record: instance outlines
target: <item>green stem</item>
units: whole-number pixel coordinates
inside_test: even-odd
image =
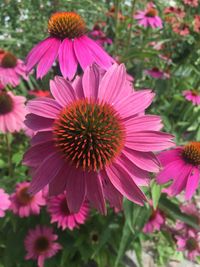
[[[8,163],[9,175],[11,179],[13,176],[13,171],[12,158],[12,154],[11,147],[9,139],[9,134],[5,134],[5,138],[7,151],[8,159]]]
[[[134,19],[133,21],[133,15],[136,2],[136,0],[132,0],[132,3],[130,17],[131,17],[130,26],[128,34],[128,36],[126,48],[126,53],[127,55],[130,49],[131,36],[133,23]]]
[[[117,55],[118,45],[118,18],[119,8],[119,4],[120,0],[115,0],[115,38],[114,47],[115,55]]]

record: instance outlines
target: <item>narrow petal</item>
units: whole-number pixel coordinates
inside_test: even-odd
[[[52,131],[46,131],[42,132],[35,133],[37,134],[34,136],[33,137],[31,140],[31,144],[32,146],[41,144],[52,140],[53,142],[53,135]]]
[[[73,79],[74,76],[76,72],[78,63],[77,59],[75,55],[73,44],[73,41],[66,38],[65,38],[62,43],[59,49],[59,61],[61,72],[64,78],[69,78],[69,80]]]
[[[67,202],[69,209],[72,213],[77,213],[80,209],[81,206],[85,199],[86,191],[86,181],[84,172],[82,170],[76,169],[71,166],[71,170],[68,175],[66,183],[66,194]]]
[[[46,51],[41,58],[38,64],[37,69],[37,79],[39,78],[43,78],[48,71],[49,70],[56,59],[58,54],[58,52],[61,42],[61,40],[54,38],[52,38],[51,41],[51,45]]]
[[[140,205],[143,205],[145,200],[146,200],[145,196],[141,190],[137,186],[134,182],[133,180],[127,172],[117,164],[114,164],[105,170],[111,182],[116,189],[124,196],[131,201],[132,201]]]
[[[85,70],[86,67],[90,65],[94,62],[94,59],[92,55],[90,50],[89,49],[86,45],[82,43],[81,38],[75,38],[74,41],[74,47],[76,58],[77,58],[79,63],[83,70]]]
[[[47,130],[52,130],[52,128],[54,120],[49,118],[42,117],[34,114],[30,114],[26,115],[26,120],[24,122],[26,126],[34,131],[38,131],[43,130],[43,131]]]
[[[181,154],[183,150],[182,148],[176,148],[174,149],[173,149],[159,153],[158,158],[162,165],[164,166],[168,164],[173,161],[180,159],[181,159]]]
[[[186,187],[185,198],[187,200],[191,199],[199,185],[200,175],[200,171],[197,167],[193,167],[195,168],[192,168],[191,173],[190,173],[188,178],[187,181]]]
[[[61,106],[66,107],[66,105],[68,105],[76,99],[75,93],[73,88],[69,82],[63,78],[58,76],[56,76],[55,79],[50,81],[50,89],[53,96],[56,100]]]
[[[99,177],[97,173],[89,172],[87,175],[86,179],[87,189],[87,197],[91,202],[102,214],[106,214],[107,213],[106,209],[104,196],[102,184],[101,178]]]
[[[99,87],[99,91],[98,98],[101,100],[105,100],[106,98],[106,101],[111,103],[111,105],[115,99],[115,102],[118,98],[121,99],[121,92],[123,89],[125,85],[126,79],[126,73],[125,66],[122,64],[118,66],[117,64],[113,64],[115,65],[111,66],[103,77],[100,83]]]

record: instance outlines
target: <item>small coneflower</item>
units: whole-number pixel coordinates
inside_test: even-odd
[[[29,182],[21,182],[16,185],[16,187],[15,191],[10,197],[11,203],[10,208],[14,214],[16,214],[20,216],[21,217],[27,217],[31,215],[31,214],[35,214],[36,215],[40,213],[40,208],[46,204],[46,201],[43,195],[42,191],[41,191],[34,195],[29,195],[28,191],[30,184]]]
[[[9,206],[10,206],[10,202],[9,195],[3,190],[5,189],[0,188],[0,217],[4,217],[5,215],[5,211],[8,210]]]
[[[192,7],[198,7],[199,3],[199,0],[183,0],[184,4],[187,5],[191,6]]]
[[[185,90],[183,93],[184,96],[186,100],[190,101],[190,103],[191,101],[193,105],[200,105],[200,92],[199,92],[196,90]]]
[[[159,116],[144,115],[145,110],[152,102],[154,95],[150,90],[135,91],[131,92],[129,83],[127,83],[125,66],[115,64],[103,75],[95,65],[87,68],[82,77],[77,79],[76,83],[71,83],[61,77],[56,77],[50,84],[50,89],[54,99],[46,98],[36,99],[29,102],[27,107],[30,113],[27,118],[28,127],[39,130],[32,140],[32,146],[24,156],[24,164],[32,168],[32,180],[30,188],[30,192],[34,194],[48,184],[50,193],[58,194],[66,191],[67,204],[71,213],[75,213],[79,211],[83,202],[87,199],[103,213],[106,213],[105,198],[109,201],[112,206],[121,208],[122,195],[142,206],[146,198],[138,186],[143,185],[148,185],[149,177],[149,171],[158,172],[159,164],[152,151],[159,151],[173,146],[172,135],[160,131],[162,124]]]
[[[8,85],[8,84],[14,87],[20,84],[20,79],[22,78],[27,80],[26,72],[26,68],[22,60],[18,59],[17,58],[17,57],[10,52],[2,50],[0,50],[0,83],[4,86]]]
[[[152,233],[157,230],[158,232],[163,224],[164,226],[165,221],[165,217],[163,213],[158,209],[154,210],[152,207],[152,212],[150,217],[149,218],[148,222],[144,225],[143,232],[146,233]]]
[[[94,62],[104,69],[108,69],[114,61],[97,43],[86,36],[87,31],[85,23],[83,19],[79,14],[72,12],[57,12],[52,15],[49,20],[48,25],[48,31],[50,36],[38,44],[31,50],[26,59],[28,72],[37,64],[37,78],[42,78],[49,70],[54,62],[58,58],[58,59],[62,76],[71,80],[74,76],[76,72],[78,64],[78,62],[84,71],[86,67]]]
[[[160,153],[158,157],[160,161],[163,166],[163,170],[159,174],[157,177],[158,184],[164,184],[172,180],[173,180],[172,184],[165,190],[170,196],[174,196],[178,194],[185,189],[185,196],[186,200],[191,199],[197,188],[199,184],[200,176],[200,142],[193,141],[195,142],[190,142],[182,147],[178,147],[174,149]]]
[[[138,24],[145,27],[157,28],[161,28],[163,27],[161,18],[158,16],[158,12],[155,6],[152,2],[149,2],[147,5],[146,9],[143,11],[137,11],[136,15],[134,17],[137,21],[138,19]]]
[[[190,34],[189,25],[185,23],[177,22],[173,24],[172,27],[173,31],[178,34],[182,36],[186,36]]]
[[[26,113],[24,102],[26,101],[25,97],[21,96],[16,96],[11,92],[7,92],[1,89],[0,94],[0,132],[6,133],[7,132],[17,132],[21,130],[24,126],[24,121]]]
[[[162,71],[156,67],[153,68],[148,70],[145,70],[145,73],[152,77],[156,79],[161,79],[165,78],[165,72]]]
[[[77,213],[71,213],[68,207],[67,202],[66,195],[64,194],[59,194],[58,196],[54,196],[49,199],[47,207],[49,214],[50,212],[51,218],[51,223],[57,222],[59,228],[60,226],[64,231],[67,227],[71,230],[72,230],[77,227],[81,224],[85,224],[84,223],[88,216],[89,211],[89,207],[87,202],[84,202],[80,209]]]
[[[53,229],[49,227],[43,226],[39,226],[39,225],[34,229],[30,229],[24,241],[25,248],[27,252],[25,259],[28,260],[30,259],[37,260],[38,266],[39,267],[43,267],[45,259],[53,257],[58,251],[62,249],[62,247],[59,243],[55,242],[58,238],[58,236],[53,233]]]

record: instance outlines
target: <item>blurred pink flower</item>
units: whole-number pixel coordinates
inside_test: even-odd
[[[198,33],[200,32],[200,15],[195,15],[194,22],[194,31]]]
[[[62,194],[57,195],[59,196],[54,196],[49,199],[47,209],[51,216],[51,223],[57,222],[58,226],[62,228],[62,230],[64,230],[68,227],[71,231],[72,230],[77,227],[81,224],[85,224],[84,223],[88,216],[89,211],[89,207],[87,202],[84,202],[80,209],[77,213],[70,213],[67,203],[66,195],[64,193]]]
[[[200,176],[200,142],[189,142],[188,144],[182,147],[178,147],[174,149],[168,151],[162,152],[158,155],[158,157],[164,169],[157,175],[157,180],[159,184],[164,184],[173,179],[173,183],[164,191],[171,196],[175,196],[185,189],[185,200],[191,199],[197,188],[199,184]]]
[[[145,225],[143,229],[143,232],[146,233],[152,233],[157,230],[160,230],[161,226],[165,223],[165,218],[163,213],[159,210],[158,209],[154,210],[153,209],[152,207],[152,213],[148,221]]]
[[[25,97],[21,96],[16,96],[11,92],[7,92],[1,89],[0,94],[0,132],[6,133],[7,132],[11,132],[11,133],[20,131],[24,126],[24,121],[26,113],[26,111],[24,103],[26,101]]]
[[[67,202],[70,212],[77,213],[86,197],[97,209],[106,214],[105,198],[109,201],[112,206],[121,208],[121,200],[123,196],[136,203],[142,205],[146,198],[138,186],[143,185],[148,185],[149,177],[149,172],[158,172],[159,164],[153,152],[162,150],[173,146],[172,135],[160,131],[162,124],[159,116],[145,115],[145,110],[152,102],[154,95],[150,90],[133,91],[128,82],[124,65],[115,64],[104,74],[94,65],[86,69],[82,77],[78,78],[73,84],[58,76],[50,83],[50,89],[54,99],[43,98],[30,101],[27,107],[30,113],[27,117],[26,126],[39,131],[32,140],[32,146],[24,156],[24,164],[31,167],[33,171],[30,192],[35,193],[41,190],[45,185],[49,184],[49,192],[58,194],[67,190],[66,194]]]
[[[166,15],[170,14],[175,15],[175,18],[178,19],[183,19],[185,16],[185,12],[182,8],[178,7],[174,7],[170,6],[171,7],[166,7],[164,10],[164,14],[168,14]]]
[[[97,43],[102,46],[104,46],[106,44],[111,45],[113,43],[111,39],[107,37],[105,33],[102,31],[101,27],[97,24],[95,25],[94,25],[93,29],[90,33],[91,37],[93,37],[95,39],[96,43]]]
[[[199,3],[199,0],[183,0],[184,4],[188,5],[192,7],[198,7]]]
[[[55,242],[57,240],[58,236],[54,234],[52,228],[44,226],[39,226],[39,225],[34,229],[30,229],[24,241],[25,248],[27,252],[25,259],[28,260],[30,259],[37,260],[38,266],[39,267],[43,267],[45,259],[53,257],[58,251],[62,249],[62,247],[59,243]]]
[[[4,217],[5,215],[5,211],[8,210],[8,209],[10,205],[9,195],[6,193],[5,193],[4,189],[0,188],[0,217]]]
[[[169,74],[170,73],[164,72],[160,70],[156,67],[153,68],[148,70],[145,70],[145,73],[154,78],[159,79],[166,79],[170,77]]]
[[[182,92],[184,93],[183,94],[186,100],[190,101],[194,104],[192,105],[200,105],[200,93],[198,91],[194,90],[186,90]]]
[[[26,60],[28,73],[37,63],[37,78],[42,78],[47,73],[58,56],[59,63],[61,72],[64,78],[73,79],[77,69],[79,63],[82,69],[85,70],[87,66],[94,62],[104,69],[108,69],[114,61],[98,44],[91,39],[86,36],[86,31],[87,31],[85,23],[81,16],[76,13],[72,12],[57,12],[52,15],[49,20],[48,25],[48,31],[50,36],[35,46],[29,53]]]
[[[22,60],[16,58],[12,53],[2,50],[0,50],[0,82],[4,87],[9,84],[10,85],[14,87],[20,84],[20,78],[27,80],[28,78],[26,74],[26,68]]]
[[[32,96],[39,97],[51,97],[51,95],[49,91],[47,90],[31,90],[27,92],[29,93],[28,94]]]
[[[145,27],[157,28],[161,28],[163,27],[161,18],[157,15],[158,13],[158,12],[155,7],[155,5],[151,2],[150,1],[147,5],[146,9],[143,11],[137,11],[136,15],[134,17],[137,21],[138,19],[138,24]]]
[[[173,24],[172,27],[173,31],[178,34],[182,36],[185,36],[190,34],[190,32],[188,24],[179,22],[177,22]]]
[[[36,215],[40,213],[40,208],[46,204],[46,201],[43,195],[42,191],[41,191],[34,195],[29,195],[28,191],[30,184],[29,182],[21,182],[16,185],[16,187],[15,191],[10,197],[11,203],[10,208],[14,214],[20,215],[18,216],[21,217],[27,217],[31,215],[31,214],[35,214]]]
[[[196,229],[188,228],[185,232],[184,234],[176,235],[175,237],[177,241],[178,250],[181,251],[185,252],[188,259],[193,261],[196,257],[200,255],[200,233],[195,230]]]

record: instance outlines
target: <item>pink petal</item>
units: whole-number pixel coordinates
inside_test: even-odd
[[[33,137],[31,140],[31,144],[32,146],[40,144],[53,140],[53,135],[52,131],[45,131],[43,132],[39,132],[34,136]]]
[[[91,172],[90,171],[87,175],[86,179],[87,189],[87,197],[91,202],[102,214],[106,214],[107,213],[105,203],[104,195],[103,191],[101,178],[99,177],[97,173]]]
[[[107,168],[106,171],[107,174],[111,182],[116,189],[124,196],[131,201],[132,201],[140,205],[143,205],[145,200],[146,200],[145,196],[143,193],[137,186],[134,182],[133,180],[127,172],[117,164],[113,164],[113,165]]]
[[[189,176],[187,180],[186,188],[185,199],[187,200],[191,199],[195,192],[198,187],[200,178],[200,171],[197,167],[193,167]]]
[[[36,115],[32,113],[27,115],[26,116],[26,120],[24,122],[26,126],[34,131],[45,130],[52,130],[52,128],[54,120],[52,119],[47,118]]]
[[[63,78],[58,76],[56,76],[55,79],[50,81],[50,89],[53,96],[56,100],[61,106],[65,107],[71,103],[76,99],[75,93],[73,88],[69,82]]]
[[[81,41],[81,37],[79,38],[75,38],[74,41],[74,46],[75,54],[77,58],[79,63],[83,70],[85,70],[86,67],[90,65],[94,62],[94,59],[91,53],[91,52],[87,46]]]
[[[176,148],[174,149],[173,149],[159,153],[158,158],[162,165],[164,166],[168,164],[173,161],[180,159],[181,159],[182,148]]]
[[[78,62],[76,58],[73,45],[73,41],[66,38],[65,38],[62,43],[59,49],[59,60],[61,72],[64,78],[69,78],[69,80],[73,79],[77,69]]]

